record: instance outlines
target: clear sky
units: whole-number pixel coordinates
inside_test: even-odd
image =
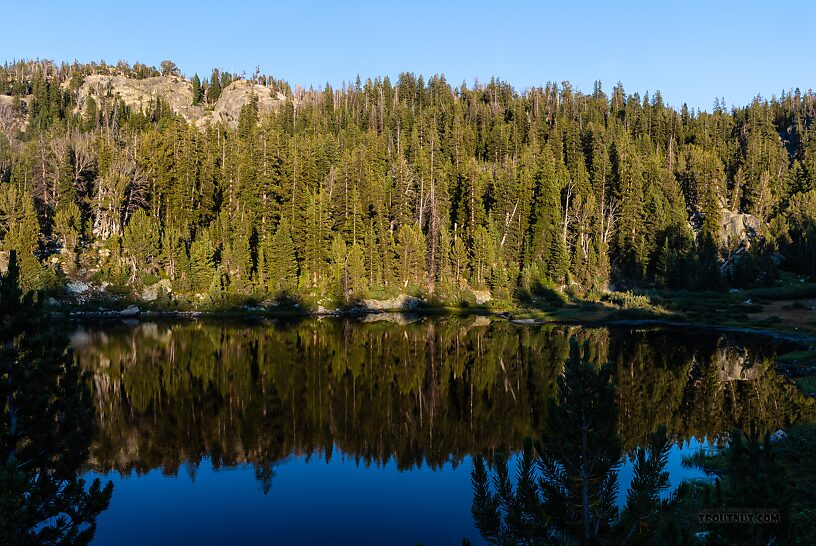
[[[626,1],[452,2],[434,1],[368,2],[244,2],[233,0],[185,2],[142,0],[134,2],[6,2],[1,11],[0,60],[35,58],[85,62],[93,60],[140,62],[158,66],[163,59],[173,59],[184,73],[208,75],[214,66],[250,76],[259,65],[262,72],[304,86],[340,85],[344,81],[386,75],[393,77],[406,70],[427,76],[442,72],[451,83],[486,81],[495,75],[519,90],[551,81],[570,81],[576,89],[590,93],[594,80],[601,80],[607,92],[619,80],[628,93],[660,90],[669,105],[711,109],[715,97],[724,97],[728,105],[746,105],[757,93],[767,97],[798,87],[804,91],[816,87],[816,2],[798,1]]]

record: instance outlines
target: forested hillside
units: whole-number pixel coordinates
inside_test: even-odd
[[[332,296],[340,300],[410,293],[444,301],[461,301],[489,289],[494,299],[508,300],[551,289],[593,299],[610,287],[720,288],[773,283],[781,268],[812,277],[816,263],[816,139],[814,94],[797,91],[729,110],[718,100],[710,113],[666,106],[659,94],[628,94],[620,84],[605,93],[599,84],[587,95],[564,82],[518,92],[505,82],[455,86],[438,75],[427,80],[412,74],[357,82],[343,88],[306,91],[256,73],[229,104],[239,109],[234,120],[226,113],[193,122],[184,112],[225,112],[220,96],[241,77],[215,71],[208,77],[183,78],[169,61],[161,66],[19,62],[0,69],[0,236],[3,250],[18,250],[24,286],[58,288],[77,278],[135,292],[162,279],[177,297],[213,301],[231,297]],[[97,75],[117,76],[116,81],[172,78],[185,93],[133,104],[109,82],[107,89],[83,85]]]

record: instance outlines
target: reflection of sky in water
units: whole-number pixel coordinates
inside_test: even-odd
[[[159,470],[123,478],[114,472],[105,476],[115,482],[111,507],[99,517],[95,545],[220,544],[395,544],[454,545],[467,535],[476,545],[483,542],[474,526],[470,512],[472,493],[470,478],[472,463],[469,456],[454,468],[449,462],[442,469],[432,470],[426,467],[400,472],[392,460],[383,466],[359,464],[336,451],[330,462],[318,457],[293,456],[277,465],[269,493],[265,496],[250,464],[215,470],[208,459],[204,460],[193,477],[183,466],[177,476],[163,476]],[[672,489],[684,478],[704,477],[702,470],[682,467],[682,456],[699,451],[700,443],[694,441],[672,448],[668,464]],[[622,504],[632,473],[631,463],[627,462],[621,469],[619,477]]]

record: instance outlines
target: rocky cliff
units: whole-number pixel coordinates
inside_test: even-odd
[[[86,77],[77,94],[78,109],[84,113],[87,109],[89,97],[94,97],[97,102],[103,98],[119,96],[126,105],[135,110],[146,110],[159,98],[163,98],[174,112],[201,127],[211,123],[225,122],[233,126],[237,125],[237,121],[242,107],[250,102],[253,95],[257,97],[260,117],[275,111],[287,100],[283,94],[274,94],[268,87],[246,80],[236,80],[225,88],[212,108],[205,108],[203,104],[194,105],[192,86],[190,82],[177,76],[163,76],[135,79],[120,75],[91,75]]]

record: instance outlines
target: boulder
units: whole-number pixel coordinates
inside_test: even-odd
[[[140,294],[140,296],[143,301],[152,302],[159,298],[160,295],[173,293],[170,279],[163,279],[152,285],[145,286]]]
[[[363,300],[364,307],[370,311],[408,310],[416,309],[421,304],[422,300],[412,296],[401,294],[400,296],[385,300],[379,300],[369,299]]]
[[[125,317],[132,317],[140,314],[141,312],[140,308],[135,305],[130,305],[123,310],[119,311],[119,315]]]
[[[69,293],[77,295],[83,294],[90,289],[89,285],[83,282],[79,281],[72,281],[67,284],[66,288]]]
[[[328,309],[322,306],[323,305],[318,305],[314,314],[327,316],[338,315],[339,313],[340,312],[334,309]]]
[[[779,442],[784,440],[787,438],[787,434],[782,430],[780,429],[770,435],[770,441],[773,442]]]
[[[479,305],[483,305],[491,301],[492,297],[490,291],[487,290],[483,291],[473,291],[476,303]]]

